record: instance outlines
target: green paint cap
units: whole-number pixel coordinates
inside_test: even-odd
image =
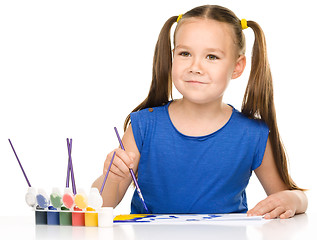
[[[50,199],[51,203],[53,206],[54,207],[58,209],[62,207],[62,197],[60,192],[58,188],[53,188],[52,193],[50,196]]]

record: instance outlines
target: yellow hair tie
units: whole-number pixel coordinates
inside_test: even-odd
[[[182,18],[183,14],[180,14],[177,19],[177,24],[181,18]]]
[[[241,19],[241,24],[242,30],[247,29],[248,28],[247,21],[246,19]]]

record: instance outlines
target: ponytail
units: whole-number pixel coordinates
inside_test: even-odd
[[[172,59],[172,55],[170,35],[170,31],[172,26],[177,20],[178,16],[173,16],[167,20],[162,29],[159,36],[155,49],[153,60],[152,81],[149,92],[147,98],[131,112],[135,112],[146,108],[160,106],[168,102],[170,97],[172,98],[172,82],[171,77]],[[130,113],[126,118],[124,124],[124,131],[126,130],[130,121]]]
[[[289,190],[304,190],[297,186],[291,178],[288,172],[287,158],[284,146],[281,140],[277,125],[276,114],[274,103],[273,87],[272,78],[267,56],[266,43],[264,34],[260,26],[256,22],[248,21],[247,24],[254,31],[255,39],[252,51],[251,71],[243,100],[241,111],[243,114],[250,118],[263,120],[268,126],[270,131],[269,138],[272,145],[272,149],[274,158],[279,174]]]

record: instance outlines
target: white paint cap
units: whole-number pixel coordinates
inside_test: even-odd
[[[36,200],[36,189],[33,187],[28,187],[28,190],[25,196],[25,200],[28,205],[28,206],[33,207],[35,206],[37,201]]]
[[[72,195],[73,195],[73,191],[68,187],[67,186],[64,190],[64,194],[67,194],[65,193]]]
[[[96,188],[91,188],[88,198],[88,206],[92,207],[93,209],[97,210],[101,208],[103,203],[103,200],[100,194],[98,189]]]
[[[55,187],[53,189],[52,187],[52,192],[53,194],[57,194],[57,195],[61,196],[61,192],[60,192],[59,188]]]

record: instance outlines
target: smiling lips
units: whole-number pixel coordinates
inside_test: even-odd
[[[187,81],[184,81],[188,83],[199,84],[207,84],[207,83],[195,80],[191,80]]]

